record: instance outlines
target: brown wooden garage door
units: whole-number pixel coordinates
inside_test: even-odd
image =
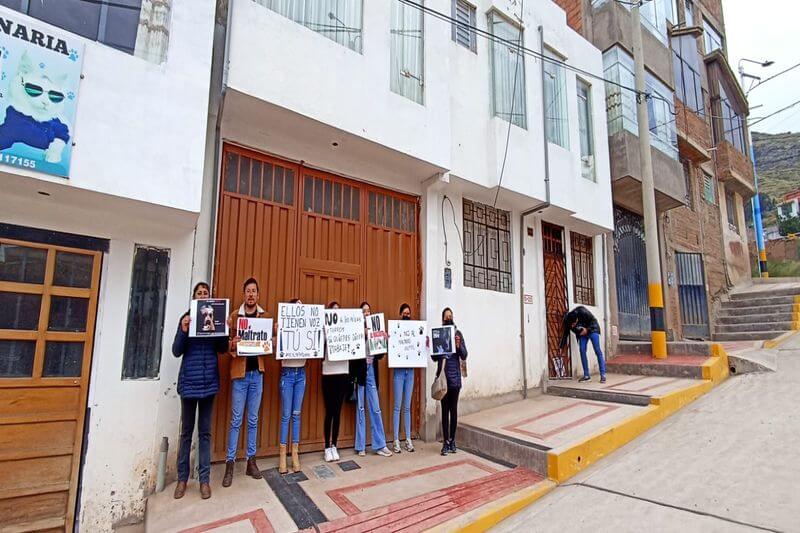
[[[0,239],[0,518],[0,530],[27,531],[41,530],[72,531],[94,327],[101,259],[101,253],[4,239]]]
[[[234,306],[241,303],[243,281],[252,276],[259,280],[262,305],[275,316],[278,302],[300,297],[305,303],[325,304],[335,299],[344,307],[357,307],[363,299],[370,301],[374,312],[384,312],[390,320],[396,318],[400,304],[407,301],[418,310],[420,278],[417,198],[379,188],[226,144],[224,149],[219,216],[217,229],[214,286],[215,296],[231,298]],[[307,363],[307,383],[302,415],[301,447],[305,451],[324,448],[323,430],[324,406],[320,387],[321,365],[318,360]],[[266,377],[259,424],[258,456],[277,454],[279,418],[278,362],[270,358]],[[223,358],[221,366],[222,386],[215,408],[214,423],[214,460],[224,460],[230,412],[229,362]],[[387,437],[392,435],[392,402],[390,373],[384,360],[379,373],[381,402]],[[354,408],[346,403],[340,434],[340,447],[352,445],[354,436]],[[417,386],[412,408],[414,432],[418,432],[419,390]],[[240,435],[240,456],[246,434],[243,430]]]

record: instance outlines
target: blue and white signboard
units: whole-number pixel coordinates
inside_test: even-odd
[[[43,24],[5,9],[0,9],[0,164],[23,168],[64,177],[69,175],[75,121],[84,47],[77,38],[60,33],[55,33]]]

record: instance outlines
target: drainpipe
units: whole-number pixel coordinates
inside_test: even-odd
[[[544,85],[545,76],[544,59],[540,58],[542,87],[542,125],[544,160],[545,201],[520,213],[520,329],[523,387],[523,399],[528,397],[527,363],[526,358],[525,317],[525,250],[524,246],[525,240],[525,219],[528,215],[540,212],[550,206],[550,181],[549,158],[549,149],[546,134],[546,121],[544,111],[546,107]],[[540,51],[542,58],[544,55],[544,45],[543,26],[539,25],[538,29],[540,40]]]
[[[157,471],[156,492],[162,492],[165,486],[167,462],[167,458],[169,446],[167,437],[163,436],[161,441]]]
[[[608,282],[607,259],[607,234],[602,234],[602,251],[603,293],[603,309],[604,321],[603,330],[605,337],[605,350],[604,354],[607,360],[609,352],[610,340],[608,321],[609,314],[608,303]]]

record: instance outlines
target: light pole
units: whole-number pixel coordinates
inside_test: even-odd
[[[759,267],[760,277],[765,278],[769,277],[768,267],[764,240],[760,201],[755,153],[750,129],[748,125],[747,132],[750,149],[751,160],[753,167],[755,194],[751,201],[759,259]],[[755,64],[761,67],[769,67],[775,63],[772,61],[756,61],[748,59],[739,59],[738,68],[742,89],[744,92],[744,81],[746,77],[753,79],[760,80],[760,78],[745,73],[742,63],[747,62]]]

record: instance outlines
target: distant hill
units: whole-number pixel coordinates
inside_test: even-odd
[[[800,133],[769,134],[753,132],[753,137],[760,191],[774,199],[776,204],[781,203],[783,195],[792,190],[800,188]]]

